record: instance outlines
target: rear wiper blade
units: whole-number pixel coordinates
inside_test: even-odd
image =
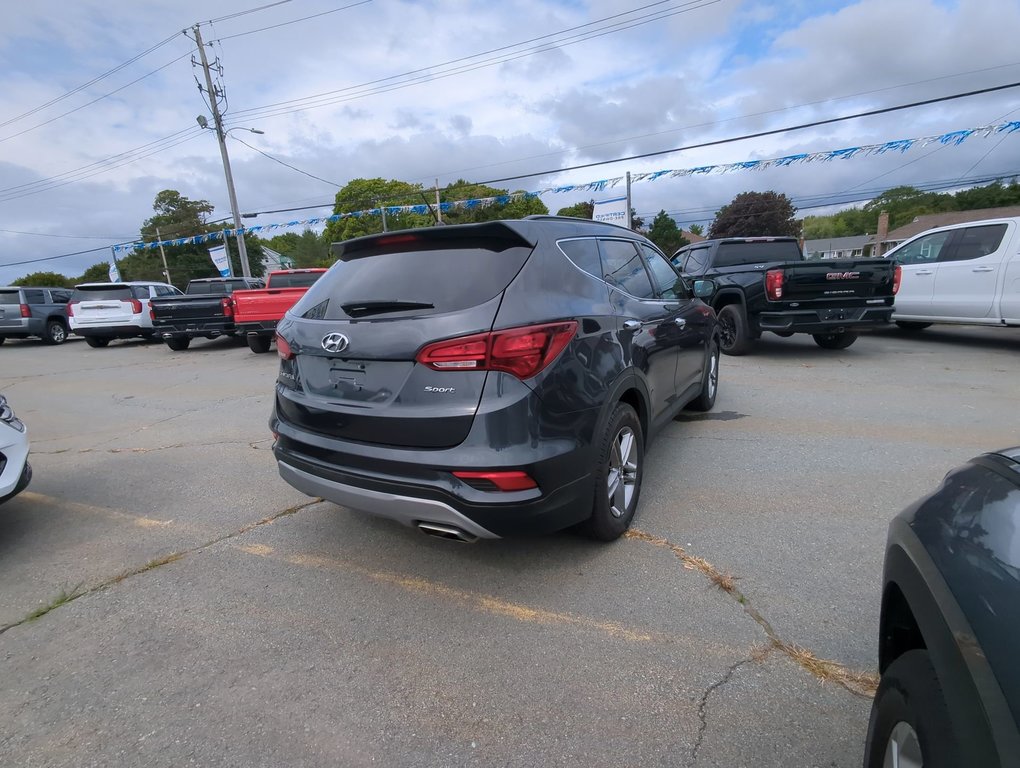
[[[340,305],[344,312],[352,317],[359,317],[368,315],[419,309],[431,309],[435,306],[430,303],[412,301],[392,300],[378,300],[374,301],[351,302]]]

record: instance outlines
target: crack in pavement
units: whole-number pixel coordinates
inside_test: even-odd
[[[700,700],[698,709],[699,725],[698,731],[692,748],[689,766],[696,766],[697,759],[707,728],[707,718],[708,700],[715,691],[728,683],[739,668],[750,663],[761,663],[773,648],[769,647],[765,649],[764,653],[752,653],[749,657],[739,660],[730,666],[722,677],[707,687]]]
[[[240,536],[262,526],[271,524],[281,518],[295,514],[307,508],[322,502],[322,498],[315,498],[310,501],[292,506],[237,529],[218,536],[201,544],[154,559],[141,566],[129,569],[115,576],[86,588],[76,587],[69,592],[65,589],[50,603],[34,610],[19,620],[0,627],[0,635],[14,628],[35,620],[63,605],[66,605],[79,599],[105,590],[134,576],[147,572],[176,561],[220,543]]]
[[[654,546],[670,550],[682,563],[685,569],[698,571],[704,575],[716,586],[736,600],[741,606],[744,612],[758,624],[768,638],[771,648],[779,651],[818,679],[839,685],[852,694],[867,699],[873,698],[878,686],[878,677],[871,673],[855,671],[839,662],[820,658],[807,649],[782,639],[770,623],[750,602],[744,593],[735,586],[736,576],[720,571],[705,559],[688,554],[682,547],[663,538],[632,528],[625,533],[623,537],[648,543]]]

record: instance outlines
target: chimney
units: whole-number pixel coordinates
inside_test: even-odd
[[[887,239],[889,227],[889,216],[887,211],[882,211],[879,216],[873,254],[874,257],[881,257],[884,252],[884,241]]]

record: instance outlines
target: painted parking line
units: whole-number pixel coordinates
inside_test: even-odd
[[[172,519],[168,520],[161,520],[135,514],[110,507],[100,507],[79,502],[69,501],[31,491],[25,491],[18,496],[19,501],[25,501],[54,510],[86,515],[103,517],[128,522],[141,528],[156,529],[168,529],[172,527],[176,530],[197,530],[191,526],[183,525]]]

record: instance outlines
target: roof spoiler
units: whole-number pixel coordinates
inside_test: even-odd
[[[331,244],[331,253],[338,260],[347,261],[368,256],[407,250],[435,250],[445,248],[480,248],[497,251],[518,247],[534,248],[536,242],[520,230],[528,228],[515,226],[519,222],[498,221],[484,223],[422,228],[375,234]]]

